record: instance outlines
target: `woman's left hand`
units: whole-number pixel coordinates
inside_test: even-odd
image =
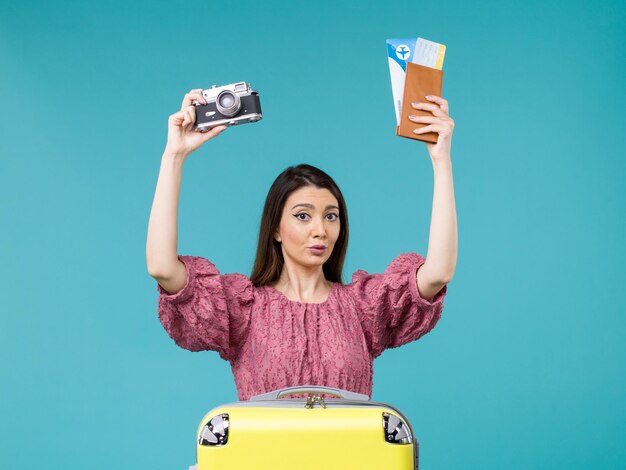
[[[413,108],[432,112],[432,116],[425,116],[409,115],[409,119],[414,122],[430,124],[413,131],[417,134],[422,134],[428,132],[438,132],[438,138],[436,144],[426,142],[426,146],[432,160],[450,159],[451,144],[451,140],[454,127],[454,121],[449,115],[448,101],[438,96],[426,96],[430,103],[411,103]]]

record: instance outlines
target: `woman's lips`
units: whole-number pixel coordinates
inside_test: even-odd
[[[325,252],[326,248],[327,247],[319,246],[312,246],[314,247],[309,247],[309,250],[315,255],[321,255]]]

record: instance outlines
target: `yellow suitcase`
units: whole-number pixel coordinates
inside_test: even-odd
[[[369,396],[341,389],[312,385],[306,385],[281,389],[252,397],[248,400],[226,404],[213,409],[204,416],[197,431],[197,465],[190,466],[190,470],[236,469],[273,470],[355,470],[378,469],[409,470],[418,469],[418,444],[408,420],[398,409],[388,404],[370,401]],[[308,398],[282,398],[292,394],[305,394]],[[325,399],[320,394],[333,396]]]

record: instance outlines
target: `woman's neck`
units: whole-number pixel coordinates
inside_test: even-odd
[[[283,267],[280,278],[271,286],[285,295],[288,299],[300,302],[319,302],[323,301],[327,298],[333,283],[326,280],[321,266],[316,266],[312,268],[301,266],[293,266],[286,263]]]

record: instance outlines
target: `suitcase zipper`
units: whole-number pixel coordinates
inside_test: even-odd
[[[326,408],[326,405],[322,396],[318,395],[310,395],[307,397],[307,401],[305,405],[305,408],[309,409],[314,407],[314,405],[316,402],[321,405],[322,408]]]

